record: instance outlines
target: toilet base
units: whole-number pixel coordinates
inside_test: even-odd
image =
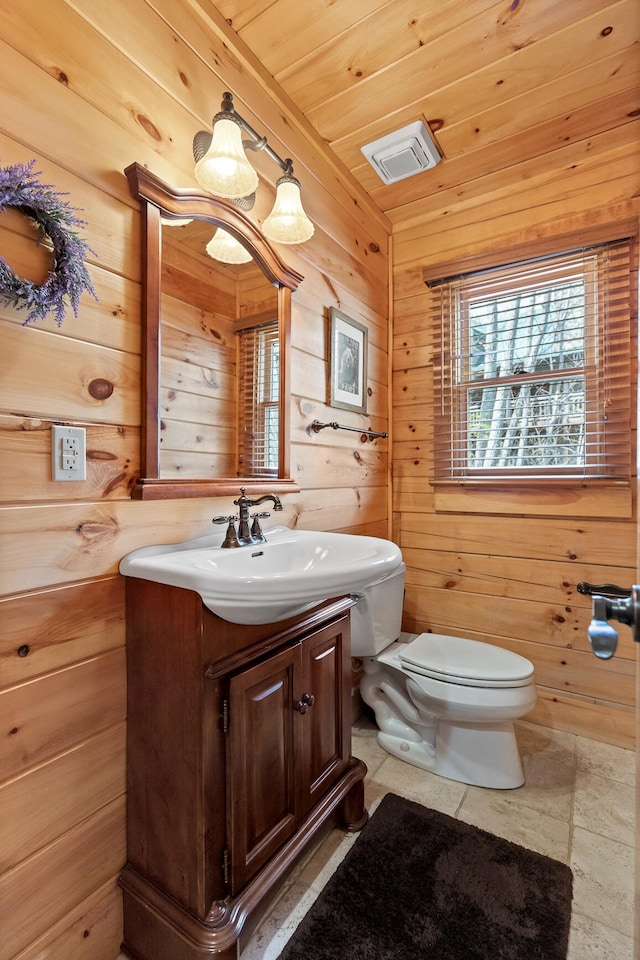
[[[510,721],[475,725],[458,722],[436,720],[435,746],[424,740],[408,740],[401,735],[393,735],[380,730],[377,736],[378,743],[390,754],[415,766],[446,778],[473,785],[495,789],[514,789],[524,784],[524,775],[513,726]]]

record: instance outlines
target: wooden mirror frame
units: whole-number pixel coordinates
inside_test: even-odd
[[[295,492],[300,488],[289,477],[290,358],[291,296],[304,277],[283,263],[256,225],[233,203],[195,190],[172,188],[139,164],[133,162],[125,171],[132,195],[141,201],[142,303],[142,385],[141,475],[132,491],[132,498],[150,500],[196,497],[208,497],[237,494],[241,485],[252,493],[278,493]],[[235,477],[191,479],[160,478],[160,425],[159,421],[162,230],[161,219],[163,215],[204,220],[225,229],[246,247],[267,278],[278,290],[279,342],[280,346],[279,455],[278,478]]]

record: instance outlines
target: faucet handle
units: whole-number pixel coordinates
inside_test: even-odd
[[[227,522],[228,526],[223,543],[220,545],[224,548],[235,547],[239,546],[237,533],[235,524],[238,517],[232,515],[230,516],[218,516],[213,518],[212,522],[216,524],[223,524]]]
[[[268,512],[259,512],[251,515],[252,522],[251,533],[252,538],[257,540],[259,539],[263,540],[264,537],[260,522],[259,522],[261,518],[268,518],[271,514]]]

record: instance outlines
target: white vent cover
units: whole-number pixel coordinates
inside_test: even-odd
[[[441,160],[441,155],[424,122],[417,121],[394,132],[386,135],[362,147],[362,152],[385,183],[390,184],[434,167]]]

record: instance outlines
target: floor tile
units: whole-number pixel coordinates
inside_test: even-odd
[[[576,827],[574,831],[570,862],[574,877],[573,906],[577,913],[612,928],[629,937],[633,936],[633,904],[634,848]]]
[[[605,926],[574,912],[571,928],[567,960],[633,960],[633,939],[624,935],[613,929]]]
[[[373,787],[384,788],[384,792],[392,792],[450,815],[455,815],[467,789],[465,784],[438,776],[409,764],[389,755],[370,779]]]
[[[321,891],[328,880],[334,872],[358,837],[358,833],[347,833],[336,828],[331,833],[305,865],[298,877],[301,883],[311,889]]]
[[[300,922],[319,894],[319,890],[310,889],[303,881],[297,881],[287,888],[287,889],[255,933],[241,954],[243,960],[276,960],[280,953]]]
[[[509,796],[503,796],[508,791],[499,791],[470,787],[457,816],[466,822],[532,850],[567,864],[569,858],[570,826],[566,819],[543,814],[527,805],[518,804],[513,795],[516,791],[509,791]]]
[[[573,795],[575,779],[575,766],[573,754],[565,761],[558,759],[558,754],[552,751],[548,754],[543,752],[523,757],[523,763],[525,782],[514,797],[514,803],[521,807],[528,807],[539,812],[549,814],[568,823],[571,817]]]
[[[369,776],[373,776],[382,763],[389,755],[377,742],[375,732],[373,736],[358,734],[354,734],[352,741],[352,751],[354,756],[361,760],[366,764]]]
[[[521,755],[524,760],[539,754],[544,754],[547,758],[552,759],[565,763],[573,763],[576,753],[576,737],[572,734],[524,721],[517,721],[514,726]]]
[[[635,751],[577,736],[576,741],[576,761],[578,770],[595,772],[604,777],[630,785],[635,784]]]
[[[634,810],[635,790],[633,786],[590,772],[579,771],[576,780],[573,817],[575,825],[630,846],[634,845]]]

